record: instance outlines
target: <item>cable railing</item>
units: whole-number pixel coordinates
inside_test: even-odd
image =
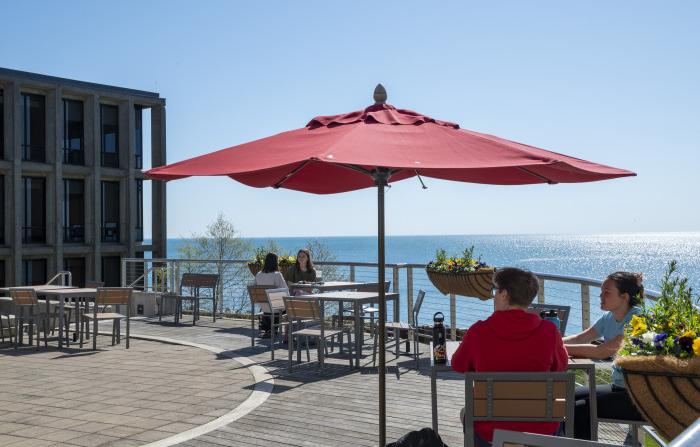
[[[249,311],[249,301],[246,286],[254,279],[247,266],[249,260],[155,259],[123,258],[122,262],[121,283],[126,286],[131,286],[143,291],[176,291],[183,273],[214,273],[220,275],[221,281],[216,302],[218,314],[243,315]],[[431,324],[434,312],[442,312],[450,316],[446,324],[451,339],[457,340],[457,328],[466,328],[478,320],[487,318],[493,311],[493,301],[453,295],[444,295],[435,288],[427,277],[424,264],[397,263],[386,265],[385,277],[391,281],[391,291],[399,293],[400,299],[399,309],[401,321],[411,321],[413,301],[419,290],[427,291],[418,321],[410,323],[427,326]],[[537,272],[540,283],[540,291],[536,302],[571,306],[567,332],[575,333],[587,328],[604,313],[598,307],[598,297],[603,280]],[[322,270],[324,281],[343,280],[365,282],[376,282],[378,278],[377,264],[366,262],[338,262],[316,262],[316,268]],[[659,293],[647,291],[645,295],[653,300]],[[388,316],[392,314],[393,307],[391,301],[387,305]],[[202,310],[213,311],[212,307]]]

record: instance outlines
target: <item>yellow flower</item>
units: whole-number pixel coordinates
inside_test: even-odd
[[[639,335],[647,331],[647,325],[643,318],[635,315],[632,318],[630,323],[632,327],[632,335]]]
[[[700,356],[700,338],[696,338],[693,342],[693,350],[695,354],[695,355]]]
[[[684,333],[683,333],[682,337],[695,338],[696,336],[696,335],[695,331],[689,330]]]

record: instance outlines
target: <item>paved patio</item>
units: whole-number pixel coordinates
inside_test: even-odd
[[[376,446],[377,432],[377,372],[371,363],[371,347],[365,347],[365,356],[359,370],[349,368],[346,358],[336,353],[331,355],[322,371],[312,364],[303,363],[288,373],[286,350],[279,348],[276,361],[271,361],[268,346],[250,347],[250,320],[219,320],[215,325],[204,317],[198,326],[163,324],[149,320],[133,320],[132,334],[150,339],[134,339],[128,352],[123,346],[109,347],[109,337],[99,337],[99,351],[24,348],[17,353],[6,344],[0,347],[0,445],[12,446],[128,446],[149,444],[161,447],[170,445],[193,446],[281,445],[292,446]],[[411,430],[431,426],[429,378],[425,362],[422,372],[416,372],[409,357],[395,358],[387,352],[390,373],[387,377],[387,438],[394,440]],[[463,380],[456,376],[440,378],[438,385],[440,421],[440,434],[449,446],[462,444],[461,426],[458,417],[463,402]],[[621,430],[611,425],[600,436],[621,441]],[[171,342],[182,342],[189,346],[176,345]]]

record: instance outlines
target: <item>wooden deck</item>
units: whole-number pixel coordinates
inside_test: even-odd
[[[179,325],[147,319],[133,319],[131,325],[132,335],[159,338],[199,345],[212,351],[211,355],[223,364],[239,385],[242,397],[249,396],[256,389],[263,397],[232,422],[178,443],[183,446],[278,446],[376,446],[378,437],[377,370],[372,367],[371,344],[369,338],[360,369],[351,369],[345,356],[336,351],[329,356],[323,369],[318,369],[313,348],[311,363],[305,363],[306,355],[302,354],[303,363],[295,366],[292,373],[287,372],[287,348],[280,345],[276,353],[276,360],[271,362],[268,341],[255,340],[265,346],[250,347],[250,321],[225,319],[213,323],[204,316],[197,326],[188,325],[186,321]],[[387,376],[387,439],[392,442],[409,431],[431,426],[430,387],[427,360],[423,359],[422,372],[416,372],[412,358],[404,356],[395,359],[393,353],[387,352],[389,372]],[[438,382],[440,433],[447,445],[458,446],[463,442],[459,413],[463,405],[463,380],[459,375],[441,376]],[[240,375],[248,365],[258,365],[269,373],[271,386],[260,392],[254,380],[242,379]],[[601,439],[622,443],[624,432],[618,426],[608,426],[601,429]],[[132,347],[158,342],[134,339]]]

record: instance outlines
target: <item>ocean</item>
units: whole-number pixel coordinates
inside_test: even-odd
[[[695,291],[700,291],[700,232],[677,233],[631,233],[570,235],[560,234],[526,235],[427,235],[386,237],[386,263],[414,263],[425,264],[434,259],[436,250],[442,248],[452,255],[460,254],[464,249],[474,245],[475,255],[480,255],[487,264],[497,266],[514,266],[539,272],[601,279],[613,271],[622,270],[643,272],[647,289],[657,290],[667,264],[672,260],[678,261],[678,271],[683,276],[687,276]],[[292,254],[312,241],[317,241],[324,245],[337,261],[376,262],[377,243],[375,236],[339,237],[281,237],[272,239],[283,251]],[[426,289],[429,297],[426,301],[425,312],[421,312],[421,322],[430,322],[433,311],[439,310],[445,312],[449,310],[449,300],[443,298],[426,279],[421,279],[417,271],[416,286]],[[468,325],[475,318],[485,316],[489,311],[488,306],[465,305],[458,302],[458,326]],[[558,284],[553,290],[547,288],[547,294],[555,296],[559,293],[563,300],[571,301],[574,319],[578,293]],[[170,258],[178,257],[179,249],[188,241],[184,239],[169,239],[168,252]],[[265,246],[271,238],[249,238],[249,242],[256,247]],[[597,291],[591,290],[592,317],[596,317]]]

